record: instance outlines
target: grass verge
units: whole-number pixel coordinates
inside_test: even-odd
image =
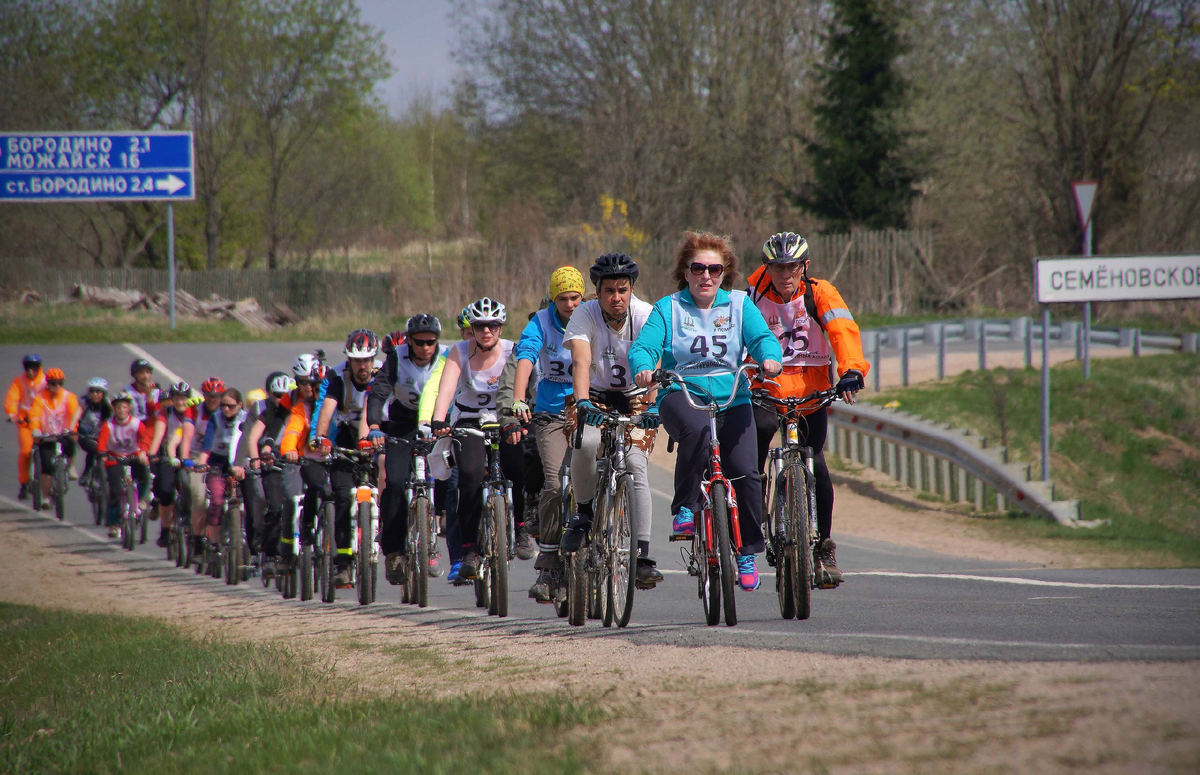
[[[266,332],[254,331],[236,322],[206,320],[178,317],[176,329],[171,329],[166,318],[147,312],[126,312],[74,305],[26,305],[0,304],[0,345],[94,343],[98,344],[176,342],[314,341],[341,340],[352,330],[365,326],[381,334],[403,328],[406,319],[374,315],[336,315],[308,318],[297,324]]]
[[[408,696],[385,698],[365,695],[308,657],[286,648],[192,638],[157,620],[75,613],[0,603],[0,673],[8,678],[0,687],[0,771],[260,772],[264,771],[447,772],[469,762],[472,769],[487,772],[559,772],[584,768],[582,754],[563,740],[568,729],[600,721],[601,712],[561,696],[437,699]]]
[[[1194,399],[1200,394],[1200,355],[1174,354],[1134,358],[1094,360],[1090,380],[1083,380],[1081,364],[1072,361],[1051,369],[1051,477],[1065,496],[1081,499],[1083,518],[1112,520],[1109,526],[1091,530],[1068,529],[1048,522],[1006,516],[994,520],[1000,529],[1084,544],[1123,553],[1135,553],[1151,564],[1200,566],[1200,407]],[[946,381],[887,391],[868,399],[873,403],[899,402],[901,408],[933,420],[948,422],[1008,444],[1011,459],[1038,463],[1040,452],[1040,371],[1033,369],[997,369],[968,372]]]

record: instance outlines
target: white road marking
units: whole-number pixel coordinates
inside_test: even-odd
[[[819,633],[754,629],[740,630],[734,628],[714,627],[706,632],[728,635],[764,635],[796,638],[859,639],[867,639],[924,643],[936,645],[983,646],[1006,647],[1084,649],[1136,649],[1160,651],[1187,652],[1194,652],[1196,647],[1191,645],[1067,643],[1016,641],[1006,641],[966,638],[867,633]]]
[[[181,377],[169,369],[164,364],[142,348],[132,343],[124,343],[121,345],[139,358],[144,359],[151,363],[155,371],[159,372],[167,376],[172,383],[183,381]]]
[[[116,546],[110,539],[96,535],[75,524],[65,521],[60,523],[56,517],[49,513],[34,511],[31,506],[6,496],[0,495],[0,502],[27,511],[48,521],[63,525],[69,527],[90,539],[99,543]]]
[[[927,573],[888,571],[844,571],[845,576],[874,576],[904,578],[924,578],[944,580],[959,580],[1037,586],[1089,589],[1167,589],[1200,590],[1200,585],[1168,584],[1130,584],[1053,581],[1015,577],[988,576],[944,573]]]
[[[1079,596],[1039,596],[1035,597],[1026,598],[1029,600],[1051,600],[1074,599],[1079,599]]]

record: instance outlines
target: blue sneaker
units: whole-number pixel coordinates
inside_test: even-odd
[[[673,537],[691,538],[695,532],[694,517],[693,513],[688,507],[682,507],[679,512],[674,517],[672,525]]]
[[[448,583],[456,583],[459,579],[461,565],[461,561],[451,563],[448,577]]]
[[[761,581],[760,575],[756,567],[754,555],[738,555],[737,560],[739,579],[738,577],[739,584],[744,591],[753,591],[759,588]]]

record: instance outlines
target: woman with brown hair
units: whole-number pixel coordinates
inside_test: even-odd
[[[737,278],[737,259],[728,240],[713,234],[687,232],[676,248],[673,276],[680,290],[658,301],[628,354],[637,385],[650,386],[655,365],[680,373],[695,398],[710,395],[722,400],[734,391],[734,375],[748,353],[768,377],[780,373],[782,350],[763,318],[744,291],[730,291]],[[761,528],[762,495],[757,463],[757,440],[749,390],[743,381],[731,405],[718,415],[718,434],[726,476],[732,481],[738,504],[742,555],[738,559],[740,586],[748,591],[758,588],[760,581],[753,557],[765,549]],[[674,534],[684,537],[694,533],[694,515],[701,507],[701,485],[708,459],[710,432],[707,414],[689,405],[678,384],[659,392],[658,406],[663,426],[678,444],[672,506]]]

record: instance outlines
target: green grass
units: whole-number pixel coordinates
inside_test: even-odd
[[[285,648],[193,638],[155,620],[75,613],[0,603],[0,755],[0,772],[67,771],[108,772],[299,772],[447,772],[468,769],[486,772],[559,772],[584,768],[584,756],[564,740],[567,730],[601,720],[601,712],[579,702],[558,696],[511,695],[500,699],[431,699],[417,695],[383,698],[364,695],[307,655]]]
[[[1111,519],[1111,525],[1089,530],[1065,528],[1052,523],[1003,515],[992,520],[1001,529],[1089,544],[1125,553],[1138,553],[1149,564],[1200,566],[1200,403],[1200,354],[1174,354],[1093,361],[1091,380],[1083,380],[1080,363],[1071,362],[1052,368],[1051,478],[1060,488],[1060,496],[1080,498],[1083,519]],[[902,410],[976,431],[996,443],[1002,441],[1001,405],[1011,459],[1040,464],[1040,372],[1034,369],[995,369],[984,372],[970,371],[943,382],[887,391],[868,399],[873,403],[898,401]]]
[[[342,340],[350,331],[365,325],[381,334],[403,328],[406,320],[376,315],[342,315],[313,318],[268,332],[253,331],[236,322],[203,320],[178,317],[176,329],[171,330],[167,318],[147,312],[121,312],[77,305],[9,305],[0,306],[0,345],[35,344],[183,342],[305,341]]]

